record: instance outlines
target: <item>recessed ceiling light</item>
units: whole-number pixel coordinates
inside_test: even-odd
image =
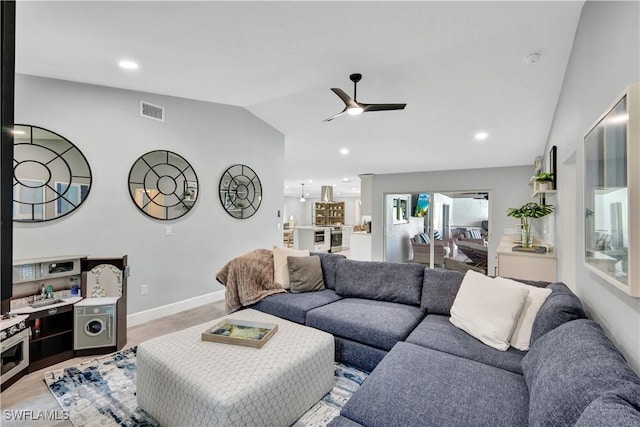
[[[343,182],[348,182],[349,181],[348,177],[344,177],[343,180]]]
[[[346,148],[342,148],[341,150],[340,148],[340,153],[344,155],[345,155],[349,154],[349,150]]]
[[[135,62],[130,60],[120,60],[118,64],[121,68],[125,69],[130,70],[138,69],[139,67],[138,63]]]
[[[312,179],[309,179],[308,182],[311,183],[313,182]]]
[[[484,140],[488,138],[488,133],[484,132],[479,132],[475,134],[475,139],[480,141]]]

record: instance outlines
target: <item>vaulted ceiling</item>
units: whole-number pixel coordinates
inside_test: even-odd
[[[333,2],[211,1],[189,2],[52,2],[17,2],[16,72],[242,106],[285,134],[285,194],[299,195],[302,181],[312,197],[319,194],[320,185],[335,185],[334,195],[359,193],[359,173],[391,173],[531,164],[542,153],[551,124],[583,1],[484,2],[380,1]],[[356,72],[364,74],[358,86],[358,101],[370,103],[408,103],[404,111],[375,112],[323,122],[325,118],[341,111],[345,104],[329,89],[336,86],[353,96],[349,75]],[[121,70],[116,63],[124,58],[134,60],[141,66],[136,70]],[[480,131],[489,135],[480,142],[473,137]],[[539,54],[538,60],[525,59],[533,53]],[[340,153],[342,147],[349,150],[348,156]]]

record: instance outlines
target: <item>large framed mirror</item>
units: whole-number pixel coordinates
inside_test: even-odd
[[[71,142],[64,137],[52,131],[33,125],[20,124],[14,126],[13,193],[13,220],[19,222],[39,222],[53,220],[69,214],[78,208],[87,198],[91,189],[92,177],[90,166],[82,152]]]
[[[240,164],[236,164],[228,168],[222,175],[219,185],[219,194],[222,205],[226,212],[235,218],[244,219],[251,217],[256,213],[260,206],[262,198],[262,188],[260,180],[256,173],[248,166]]]
[[[637,261],[640,257],[640,224],[638,213],[640,202],[640,177],[639,165],[637,160],[640,156],[640,84],[634,84],[627,88],[614,101],[584,136],[584,263],[587,269],[622,291],[634,297],[640,297],[640,267]]]
[[[167,150],[157,150],[146,153],[135,161],[129,173],[129,191],[134,204],[146,215],[159,220],[172,220],[182,217],[192,209],[197,200],[199,191],[198,179],[195,171],[188,161],[178,154]]]

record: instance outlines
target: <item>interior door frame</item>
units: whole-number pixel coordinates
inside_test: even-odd
[[[487,218],[489,229],[487,236],[487,241],[492,242],[493,227],[492,224],[492,190],[486,189],[480,190],[451,190],[445,191],[441,190],[425,191],[400,191],[383,193],[383,234],[383,260],[387,262],[388,242],[388,224],[391,219],[387,217],[391,211],[388,206],[388,196],[399,194],[430,194],[430,206],[428,218],[429,232],[429,237],[433,242],[434,226],[434,216],[435,194],[460,193],[472,193],[474,192],[487,194]],[[434,245],[430,246],[430,261],[429,268],[434,268]],[[443,203],[443,207],[448,205],[450,214],[450,205]],[[443,238],[447,238],[443,230]],[[408,210],[415,209],[413,205]]]

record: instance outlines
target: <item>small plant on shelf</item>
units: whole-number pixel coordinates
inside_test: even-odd
[[[542,172],[535,176],[535,181],[540,183],[547,182],[553,182],[554,176],[554,174],[550,172]]]
[[[550,172],[542,172],[534,177],[536,186],[536,191],[543,191],[541,192],[552,190],[554,189],[554,174]]]
[[[531,219],[541,218],[550,214],[554,211],[554,205],[544,205],[534,202],[529,202],[518,208],[509,208],[507,211],[507,215],[515,218],[520,219],[522,227],[522,247],[533,247],[533,236],[531,228]]]

